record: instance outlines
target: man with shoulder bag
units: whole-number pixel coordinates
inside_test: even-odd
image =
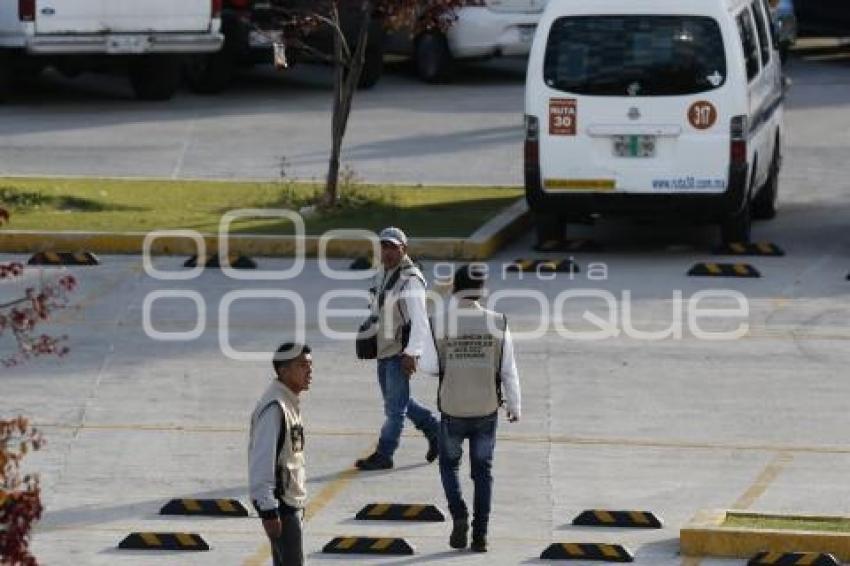
[[[357,354],[360,359],[377,359],[378,380],[384,403],[385,421],[381,429],[377,448],[369,457],[357,460],[356,467],[362,471],[392,469],[394,454],[399,444],[405,418],[409,418],[428,440],[427,462],[432,462],[438,457],[438,436],[439,424],[431,410],[421,405],[411,396],[409,380],[414,373],[424,344],[429,344],[431,339],[425,299],[426,280],[407,254],[407,238],[403,231],[390,226],[379,233],[382,267],[377,276],[372,305],[372,317],[361,327],[357,342]]]

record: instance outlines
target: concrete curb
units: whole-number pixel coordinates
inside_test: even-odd
[[[733,514],[751,517],[777,517],[813,521],[850,520],[850,517],[834,517],[776,514],[729,510],[700,511],[690,523],[681,529],[680,536],[681,554],[685,556],[706,556],[748,559],[763,551],[790,553],[801,552],[828,553],[843,561],[850,561],[850,533],[839,533],[796,530],[780,530],[729,528],[721,527],[728,514]]]
[[[409,250],[414,257],[426,259],[469,260],[487,260],[503,246],[517,236],[529,225],[530,217],[526,202],[522,198],[482,226],[468,238],[411,238]],[[35,253],[43,251],[86,251],[98,254],[141,254],[147,232],[110,233],[102,232],[63,231],[56,232],[0,230],[0,253]],[[229,236],[229,248],[231,252],[252,256],[291,257],[296,253],[296,238],[292,236],[250,235],[237,234]],[[191,237],[167,236],[152,241],[151,253],[155,255],[194,255],[198,253],[195,241]],[[327,246],[327,257],[351,257],[371,254],[371,244],[366,239],[332,239]],[[318,255],[320,236],[307,236],[304,240],[305,253],[309,258]],[[202,234],[207,254],[218,251],[218,235]]]

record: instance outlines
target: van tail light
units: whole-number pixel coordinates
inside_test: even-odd
[[[19,20],[22,22],[33,22],[35,19],[35,8],[36,0],[18,0],[18,8]]]
[[[745,165],[747,162],[747,149],[748,127],[748,121],[746,116],[742,115],[733,117],[731,121],[731,125],[730,160],[733,165]]]
[[[223,4],[223,0],[211,0],[211,6],[212,18],[219,18],[221,15]]]
[[[524,158],[526,174],[539,174],[539,120],[536,116],[525,115],[525,125],[526,133],[524,147]]]

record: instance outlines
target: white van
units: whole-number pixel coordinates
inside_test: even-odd
[[[561,240],[566,223],[610,215],[645,217],[668,215],[721,224],[723,242],[749,242],[751,218],[772,218],[776,212],[783,129],[783,76],[767,0],[551,0],[539,23],[530,55],[526,91],[525,183],[527,200],[535,213],[540,241]]]

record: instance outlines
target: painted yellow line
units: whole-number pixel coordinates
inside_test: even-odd
[[[750,272],[749,267],[745,264],[736,264],[732,267],[736,273],[740,275],[748,275]]]
[[[594,512],[598,519],[603,523],[607,524],[611,524],[615,522],[614,518],[608,511],[602,510],[598,510]]]
[[[583,556],[584,552],[579,545],[572,543],[566,543],[562,545],[567,554],[571,556]]]
[[[762,253],[766,254],[770,254],[774,253],[774,249],[772,245],[765,243],[760,243],[756,245],[758,246],[757,247]]]
[[[620,555],[617,549],[610,545],[600,545],[600,549],[603,555],[609,558],[619,558]]]
[[[311,498],[305,511],[305,522],[309,521],[326,507],[337,495],[343,491],[354,478],[358,474],[358,470],[351,468],[339,472],[334,479],[323,488],[315,497]],[[260,566],[266,563],[271,557],[270,544],[266,543],[243,562],[243,566]]]
[[[786,452],[781,452],[775,456],[773,460],[769,462],[750,487],[741,496],[732,506],[736,509],[747,509],[755,503],[765,492],[785,468],[792,462],[794,458],[793,454]]]
[[[723,273],[722,272],[722,270],[718,264],[714,263],[707,263],[705,266],[708,272],[715,275]]]
[[[745,252],[746,248],[743,244],[739,243],[732,243],[731,245],[730,243],[730,248],[733,252],[738,253],[740,254]]]
[[[719,443],[676,441],[670,441],[658,439],[603,437],[579,437],[552,435],[548,436],[506,434],[497,434],[498,441],[510,443],[570,445],[579,446],[607,446],[617,448],[684,449],[753,452],[779,452],[833,455],[850,455],[850,446],[815,446],[748,443]],[[36,423],[36,427],[40,429],[109,431],[134,431],[161,432],[245,434],[248,427],[237,426],[229,427],[215,427],[147,424],[94,424],[76,425],[57,423]],[[374,430],[345,430],[326,429],[310,431],[313,437],[374,437]],[[403,433],[403,437],[417,437],[419,433]]]
[[[649,524],[648,517],[644,513],[640,512],[633,512],[628,513],[633,522],[637,524],[644,525]]]
[[[812,553],[802,557],[798,561],[799,566],[811,566],[818,559],[819,555],[815,553]]]

